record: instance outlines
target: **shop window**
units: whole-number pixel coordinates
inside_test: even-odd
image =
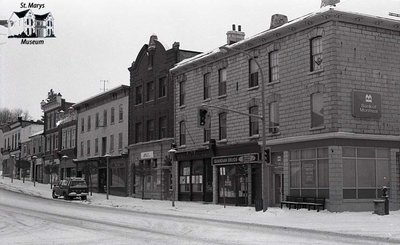
[[[355,147],[343,147],[342,153],[343,159],[343,199],[370,199],[379,198],[381,194],[381,190],[383,186],[389,187],[390,181],[390,177],[389,150],[385,148]]]
[[[290,152],[289,170],[290,172],[290,195],[293,195],[309,197],[322,197],[329,198],[329,178],[328,155],[328,148],[312,148],[310,149],[294,150]]]
[[[190,192],[190,172],[191,174],[190,162],[188,161],[184,162],[182,162],[180,166],[179,186],[179,191],[182,192]]]
[[[202,192],[203,190],[203,161],[201,160],[197,160],[193,162],[192,167],[192,173],[191,180],[192,188],[192,192]]]

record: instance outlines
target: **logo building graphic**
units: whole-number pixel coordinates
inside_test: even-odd
[[[34,14],[31,8],[23,11],[17,12],[13,12],[11,16],[8,21],[9,34],[7,38],[44,38],[55,37],[54,28],[54,19],[53,15],[49,12],[42,15]]]
[[[366,93],[365,98],[366,103],[372,103],[372,95],[371,94],[367,94]]]

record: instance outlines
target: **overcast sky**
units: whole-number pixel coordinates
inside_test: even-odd
[[[45,5],[44,9],[32,9],[35,14],[53,13],[56,39],[45,39],[44,45],[20,45],[21,39],[0,39],[0,107],[21,108],[30,112],[34,119],[39,119],[42,114],[40,107],[41,100],[46,98],[50,89],[61,93],[68,102],[77,102],[101,92],[101,80],[108,80],[107,88],[111,88],[123,84],[129,85],[129,73],[127,69],[135,59],[142,46],[148,42],[151,35],[156,34],[160,42],[170,49],[176,40],[182,49],[198,51],[208,51],[226,43],[226,32],[231,29],[232,24],[240,24],[247,37],[252,36],[269,28],[271,15],[278,13],[287,15],[290,20],[318,10],[321,4],[321,0],[152,0],[41,0],[36,2],[26,1]],[[12,0],[0,0],[0,19],[9,19],[12,13],[24,10],[19,7],[22,1]],[[380,3],[387,0],[375,0]]]

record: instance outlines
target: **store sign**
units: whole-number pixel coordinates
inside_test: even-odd
[[[352,113],[354,117],[361,118],[368,118],[377,119],[381,117],[381,98],[380,94],[367,92],[353,91],[353,106]]]
[[[212,164],[218,165],[222,165],[239,164],[250,163],[257,162],[259,159],[259,154],[257,153],[250,153],[248,154],[238,155],[226,156],[220,157],[216,157],[212,158]]]
[[[141,159],[150,159],[154,158],[154,154],[153,151],[148,151],[150,152],[142,152],[141,155]]]

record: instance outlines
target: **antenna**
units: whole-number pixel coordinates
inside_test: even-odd
[[[106,83],[110,82],[107,80],[100,80],[100,83],[102,83],[102,88],[99,89],[104,92],[108,90],[108,88],[106,88]]]

